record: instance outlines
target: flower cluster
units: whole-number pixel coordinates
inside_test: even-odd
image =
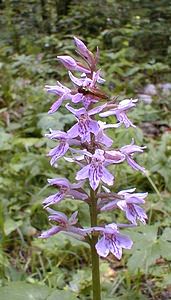
[[[120,233],[119,227],[136,226],[138,220],[144,224],[146,222],[147,216],[141,205],[144,204],[147,193],[135,193],[135,188],[121,191],[114,193],[108,188],[113,186],[115,181],[114,175],[108,170],[108,166],[118,164],[126,163],[133,169],[144,173],[145,169],[136,162],[134,156],[138,153],[142,153],[145,147],[140,147],[134,144],[134,140],[128,145],[124,145],[119,149],[112,148],[113,141],[106,133],[107,128],[114,128],[113,130],[123,125],[126,128],[135,126],[127,116],[127,112],[131,109],[136,106],[137,99],[127,99],[117,102],[109,98],[99,87],[105,80],[101,77],[100,70],[97,70],[98,54],[98,50],[94,56],[80,39],[74,38],[76,50],[81,59],[81,62],[69,56],[58,56],[58,59],[69,72],[69,77],[74,87],[71,89],[63,85],[59,82],[54,86],[46,86],[46,91],[59,96],[48,112],[51,114],[57,111],[63,103],[66,109],[72,113],[76,121],[74,125],[66,132],[55,130],[51,130],[46,136],[50,139],[57,141],[57,146],[49,151],[50,159],[51,166],[59,159],[63,157],[69,162],[77,164],[80,168],[75,177],[76,183],[70,183],[68,179],[62,178],[49,179],[48,182],[59,190],[56,193],[46,198],[43,202],[43,206],[50,213],[49,220],[53,222],[52,228],[42,233],[40,238],[47,238],[61,231],[67,232],[84,240],[90,240],[94,235],[99,236],[95,247],[100,256],[105,257],[111,252],[116,258],[120,259],[122,255],[122,248],[129,249],[133,246],[130,238]],[[126,217],[129,222],[126,224],[118,224],[114,223],[103,226],[98,225],[83,229],[78,221],[77,211],[68,218],[65,214],[49,208],[68,197],[77,200],[81,200],[91,207],[91,202],[95,200],[97,214],[101,212],[115,209],[119,209],[124,212]],[[106,124],[103,118],[113,115],[115,118],[114,124]],[[76,77],[72,72],[80,73],[80,77]],[[91,197],[93,191],[94,200]]]

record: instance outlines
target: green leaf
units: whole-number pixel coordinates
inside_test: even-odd
[[[0,300],[43,300],[47,300],[47,298],[49,294],[49,288],[42,286],[34,284],[29,284],[21,282],[12,282],[14,283],[10,283],[8,286],[2,287],[0,289]]]
[[[4,231],[6,235],[8,235],[13,231],[15,230],[22,225],[22,221],[15,221],[10,218],[8,218],[5,220],[4,227]]]
[[[170,243],[166,241],[162,241],[162,239],[158,240],[160,241],[160,255],[164,258],[168,260],[171,260],[171,243]]]
[[[68,291],[54,290],[47,287],[36,284],[30,284],[23,282],[12,282],[14,283],[10,283],[8,286],[2,287],[0,289],[0,300],[51,300],[76,300],[77,298],[72,292]]]
[[[124,74],[124,77],[130,76],[135,74],[136,73],[141,69],[139,68],[141,67],[138,66],[128,69],[129,70],[125,72],[127,73]]]
[[[161,237],[162,240],[167,241],[171,241],[171,228],[165,228]]]
[[[18,138],[14,141],[14,145],[23,144],[26,149],[33,146],[37,145],[41,140],[42,140],[44,139],[34,138]]]
[[[129,258],[128,263],[128,269],[133,273],[137,272],[139,269],[144,271],[147,272],[149,266],[155,263],[156,259],[160,257],[160,247],[159,243],[157,239],[157,232],[158,228],[155,226],[151,226],[145,225],[147,226],[139,226],[141,227],[135,229],[134,232],[130,232],[130,234],[134,242],[134,246],[132,249],[132,256]]]
[[[58,128],[58,130],[63,130],[65,125],[66,124],[70,123],[74,121],[74,117],[70,114],[62,114],[61,112],[57,112],[52,115],[48,115],[47,113],[43,113],[39,114],[40,119],[38,123],[38,127],[42,129],[43,130],[41,131],[48,132],[49,128],[54,129]]]
[[[74,300],[78,299],[74,294],[69,291],[55,291],[46,299],[49,300]]]
[[[135,273],[140,269],[144,269],[145,265],[146,258],[147,254],[145,248],[144,251],[135,251],[131,257],[129,259],[127,264],[128,268],[128,269],[131,273]]]
[[[167,285],[171,285],[171,274],[167,274],[163,276],[165,277],[164,278],[163,282],[165,286]]]
[[[11,142],[12,135],[4,132],[0,130],[0,151],[3,151],[11,149],[10,140]]]

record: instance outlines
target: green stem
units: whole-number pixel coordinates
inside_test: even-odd
[[[148,180],[155,191],[158,196],[160,201],[162,201],[162,198],[160,193],[157,187],[154,182],[151,178],[148,171],[145,173],[145,174]]]
[[[92,235],[91,242],[91,248],[92,266],[92,277],[93,295],[93,300],[101,300],[100,279],[99,262],[99,257],[96,250],[95,246],[99,237],[95,236]],[[92,189],[91,188],[90,195],[91,199],[89,209],[90,207],[91,226],[92,227],[97,226],[97,200],[95,191]]]

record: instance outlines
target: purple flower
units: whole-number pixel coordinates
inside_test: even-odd
[[[88,78],[85,73],[85,76],[81,76],[81,78],[79,78],[75,77],[70,71],[68,73],[71,80],[74,84],[75,85],[78,87],[84,86],[84,87],[89,85],[91,83],[92,79]]]
[[[92,78],[87,77],[86,74],[82,74],[80,79],[76,77],[69,71],[68,73],[71,80],[77,87],[95,87],[97,82],[98,83],[101,84],[105,82],[106,81],[102,78],[101,78],[100,74],[100,70],[96,71],[98,72],[93,72]]]
[[[60,96],[57,101],[55,101],[53,105],[51,107],[48,113],[51,113],[49,114],[56,112],[63,102],[63,101],[71,98],[71,90],[64,86],[59,82],[57,80],[57,85],[54,86],[46,85],[45,88],[46,89],[48,93],[52,93],[56,95]]]
[[[135,191],[135,189],[132,189],[128,190],[124,190],[119,192],[118,195],[123,195],[125,199],[117,202],[117,206],[122,210],[125,211],[127,219],[133,224],[137,225],[136,219],[140,220],[144,225],[146,222],[147,216],[144,210],[139,206],[136,204],[143,204],[145,203],[144,198],[146,198],[148,194],[149,193],[131,193]]]
[[[113,185],[114,176],[105,168],[105,162],[104,151],[99,149],[97,149],[93,155],[89,154],[91,155],[90,162],[88,165],[84,166],[81,170],[77,172],[76,180],[82,180],[88,178],[89,180],[90,185],[94,191],[95,190],[96,190],[101,180],[102,181],[109,185]]]
[[[100,143],[101,144],[102,144],[106,146],[107,147],[109,147],[113,144],[113,140],[107,136],[104,132],[104,129],[109,128],[111,127],[109,126],[111,125],[112,128],[113,126],[110,124],[107,124],[100,121],[98,121],[99,126],[99,130],[96,136],[95,137],[95,141],[98,147]]]
[[[56,204],[60,202],[66,197],[71,197],[78,200],[85,200],[89,197],[87,195],[82,189],[83,182],[75,183],[76,184],[71,184],[67,179],[63,178],[56,178],[54,179],[48,179],[48,183],[59,188],[59,192],[48,197],[43,201],[43,204],[45,208],[51,205]]]
[[[91,104],[99,102],[98,101],[98,99],[94,96],[86,94],[88,95],[85,95],[81,93],[78,93],[76,94],[72,97],[72,102],[75,103],[82,102],[82,103],[86,109],[91,105]]]
[[[123,153],[124,154],[126,159],[128,163],[133,169],[138,170],[139,170],[144,173],[145,172],[145,168],[141,166],[136,162],[132,159],[134,153],[139,152],[137,153],[142,153],[143,151],[143,149],[147,148],[145,147],[140,147],[136,145],[134,145],[134,140],[131,141],[133,142],[129,145],[124,146],[120,148],[121,153]]]
[[[74,61],[76,60],[69,56],[57,56],[57,57],[62,64],[69,70],[78,71],[84,73],[91,73],[91,71],[87,68],[78,62]]]
[[[121,101],[117,107],[109,110],[105,112],[100,113],[101,118],[102,117],[106,117],[111,115],[115,115],[121,126],[122,122],[126,128],[131,127],[129,126],[136,127],[128,118],[126,114],[127,110],[135,106],[135,102],[137,102],[137,99],[134,100],[130,99],[126,99],[122,101]]]
[[[40,238],[48,238],[62,231],[71,233],[82,236],[83,237],[87,234],[86,230],[73,226],[74,225],[78,222],[77,216],[78,212],[74,212],[68,220],[67,216],[64,213],[53,210],[49,208],[48,207],[47,211],[52,214],[49,216],[49,220],[55,222],[59,223],[58,224],[57,226],[52,226],[52,228],[48,230],[43,232],[39,237]]]
[[[120,234],[117,225],[114,223],[108,225],[106,225],[105,228],[95,228],[94,227],[95,231],[100,231],[100,232],[103,236],[99,240],[96,245],[96,249],[99,256],[106,257],[108,256],[110,252],[118,259],[121,259],[122,255],[122,248],[127,249],[131,249],[133,243],[129,237],[125,235]]]
[[[74,139],[71,138],[68,133],[56,130],[51,130],[51,133],[49,134],[44,134],[51,139],[57,140],[59,141],[59,145],[49,151],[48,156],[52,157],[50,162],[52,166],[59,158],[60,158],[65,155],[71,144],[72,145],[79,145],[80,143],[78,140]]]
[[[96,145],[96,148],[101,148],[102,144],[104,148],[105,145],[107,149],[109,147],[113,144],[113,140],[106,135],[104,131],[105,129],[110,128],[114,128],[115,126],[115,124],[107,124],[104,122],[98,121],[99,129],[97,133],[94,137],[95,141],[94,140],[94,145]],[[90,139],[88,141],[90,144],[91,139]],[[90,136],[88,137],[90,138]]]
[[[73,126],[69,131],[68,129],[68,134],[73,138],[80,136],[82,141],[82,142],[89,141],[90,141],[90,133],[94,133],[95,136],[98,133],[99,129],[99,125],[97,121],[91,119],[90,116],[95,114],[102,110],[105,105],[99,106],[89,111],[88,112],[85,108],[75,109],[68,105],[67,103],[66,108],[74,114],[78,121],[78,123]]]
[[[98,102],[100,98],[106,98],[106,95],[97,87],[96,86],[97,82],[101,83],[102,82],[102,78],[100,76],[100,70],[96,72],[93,72],[92,79],[85,77],[80,79],[76,78],[70,71],[69,74],[70,78],[74,84],[78,87],[78,92],[76,93],[72,92],[72,101],[73,103],[77,103],[82,102],[84,106],[86,109],[92,104]]]
[[[111,164],[117,164],[123,162],[125,159],[125,155],[123,154],[119,151],[111,150],[113,151],[105,151],[100,149],[96,149],[94,155],[89,152],[85,150],[78,150],[77,153],[82,154],[81,156],[76,158],[75,160],[71,159],[68,160],[72,162],[74,161],[76,162],[84,159],[87,165],[85,166],[77,173],[76,180],[82,180],[88,178],[92,189],[96,190],[101,180],[102,181],[109,185],[113,185],[114,176],[106,169],[106,165],[107,166]]]
[[[144,225],[146,222],[147,216],[144,210],[139,206],[137,206],[145,203],[144,198],[146,198],[148,194],[149,193],[133,193],[135,190],[135,188],[121,191],[115,196],[115,200],[108,200],[108,203],[104,205],[101,209],[101,211],[106,211],[114,209],[118,207],[122,210],[125,211],[127,219],[132,223],[132,224],[137,225],[137,224],[136,220],[139,219]]]
[[[125,155],[119,151],[117,150],[108,150],[110,151],[105,151],[106,165],[113,164],[117,164],[123,162],[125,159]]]

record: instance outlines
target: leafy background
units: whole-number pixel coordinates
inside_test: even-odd
[[[115,168],[116,179],[115,190],[135,186],[140,191],[149,191],[149,196],[145,208],[149,217],[148,225],[129,230],[129,234],[135,242],[132,250],[125,252],[122,261],[117,261],[112,257],[101,261],[101,275],[103,300],[116,299],[171,299],[171,201],[170,197],[171,191],[171,120],[170,116],[171,106],[171,90],[162,88],[162,84],[171,83],[171,6],[168,0],[155,1],[143,0],[98,0],[69,0],[25,1],[8,0],[0,2],[1,14],[1,29],[0,65],[1,73],[0,110],[0,187],[1,194],[0,211],[0,300],[39,299],[43,300],[64,299],[91,299],[91,289],[90,254],[87,246],[62,234],[45,241],[37,239],[41,231],[48,228],[47,217],[41,206],[42,200],[52,192],[47,185],[47,179],[57,174],[73,180],[73,167],[60,160],[57,170],[50,167],[46,154],[51,145],[43,136],[49,128],[68,129],[73,120],[64,109],[49,117],[47,112],[54,98],[46,95],[43,89],[45,84],[55,83],[57,79],[69,85],[67,73],[56,61],[56,55],[65,54],[73,54],[74,48],[72,41],[73,34],[81,38],[93,52],[98,44],[100,51],[100,66],[106,81],[104,88],[109,94],[121,97],[136,97],[145,93],[146,101],[140,101],[138,107],[129,115],[140,128],[126,130],[121,128],[115,132],[109,132],[118,147],[129,142],[133,136],[139,145],[147,145],[147,151],[139,158],[139,162],[145,166],[148,171],[147,178],[125,166]],[[79,216],[84,225],[88,225],[88,213],[83,203],[67,200],[60,204],[60,210],[69,214],[79,208]],[[123,215],[117,212],[102,213],[99,222],[124,221]],[[152,93],[147,84],[153,84],[156,92]]]

